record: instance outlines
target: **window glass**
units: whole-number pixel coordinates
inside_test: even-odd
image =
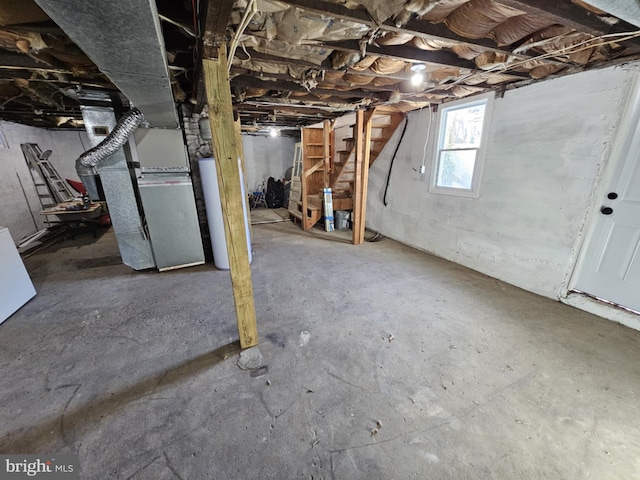
[[[448,106],[446,104],[441,107],[436,149],[432,172],[430,191],[453,195],[477,197],[478,192],[479,180],[483,157],[483,131],[492,106],[493,94],[486,94],[467,101],[457,101]]]
[[[438,186],[450,188],[457,188],[470,190],[472,186],[474,169],[476,157],[476,149],[470,150],[458,150],[460,151],[451,150],[441,151],[440,159],[438,167],[437,184]]]

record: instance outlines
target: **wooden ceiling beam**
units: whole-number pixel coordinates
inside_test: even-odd
[[[445,50],[433,51],[427,51],[416,48],[403,45],[397,46],[380,46],[371,45],[367,47],[367,52],[371,54],[408,62],[431,64],[441,66],[468,69],[480,73],[484,72],[477,67],[474,62],[460,58],[453,53]],[[347,52],[359,52],[357,41],[342,41],[344,42],[325,43],[325,47]],[[512,76],[530,79],[529,74],[521,72],[509,71],[496,73],[507,73]]]
[[[319,66],[310,62],[271,55],[258,52],[252,49],[247,49],[252,59],[278,65],[286,65],[291,64],[303,66],[313,69],[334,72],[339,72],[375,77],[399,79],[397,81],[404,81],[409,80],[414,73],[398,72],[384,75],[378,74],[368,69],[363,71],[351,69],[343,70],[334,70],[331,66],[329,61],[325,61],[322,65]],[[261,72],[254,71],[259,75]]]
[[[311,69],[324,70],[331,70],[330,60],[326,60],[319,64],[299,59],[285,57],[276,55],[259,52],[252,48],[246,48],[246,51],[250,57],[245,56],[244,51],[236,51],[236,58],[244,60],[249,58],[270,63],[289,65],[288,64],[306,67]]]
[[[205,9],[206,15],[202,38],[203,46],[203,58],[209,59],[212,58],[217,58],[219,47],[226,42],[226,30],[233,8],[234,0],[208,0]]]
[[[622,20],[620,20],[613,26],[606,22],[605,19],[567,0],[499,0],[500,4],[506,5],[528,13],[537,15],[548,18],[552,22],[568,27],[596,36],[602,35],[615,32],[634,32],[638,30],[636,26],[630,24]],[[631,44],[636,50],[640,45],[640,38],[637,37],[621,43]]]
[[[273,82],[259,79],[255,77],[246,75],[240,75],[231,79],[231,86],[281,91],[302,92],[320,95],[330,95],[342,98],[368,98],[378,100],[386,101],[388,96],[383,93],[366,91],[361,89],[346,91],[338,91],[315,88],[317,89],[308,90],[299,84],[287,81],[283,81]]]
[[[283,0],[288,4],[307,11],[330,16],[336,19],[363,24],[373,29],[389,32],[407,34],[440,41],[461,43],[472,47],[476,46],[500,54],[514,55],[509,49],[499,48],[493,40],[485,38],[471,39],[458,35],[452,31],[443,23],[436,24],[418,19],[413,19],[403,26],[399,27],[390,19],[378,25],[364,8],[350,9],[340,4],[314,0]],[[517,54],[516,57],[520,59],[528,59],[533,57],[525,54]],[[548,63],[560,63],[553,60],[544,60]]]
[[[477,68],[473,62],[459,57],[455,54],[451,52],[442,50],[436,51],[427,51],[416,48],[403,45],[395,46],[385,46],[367,45],[366,52],[372,55],[382,56],[401,61],[417,63],[427,63],[444,66],[449,66],[473,70]],[[350,53],[362,53],[358,41],[352,40],[338,42],[327,42],[323,43],[323,47]]]
[[[247,114],[269,114],[284,115],[296,116],[314,118],[329,118],[333,116],[330,113],[320,109],[306,108],[301,108],[294,106],[289,106],[283,105],[280,107],[253,105],[238,105],[235,107],[240,116]]]
[[[29,69],[48,70],[53,69],[50,65],[46,63],[38,61],[36,59],[21,53],[12,52],[4,50],[0,50],[0,68],[9,68],[16,67]]]
[[[405,45],[389,46],[368,45],[366,50],[369,54],[412,63],[426,63],[439,66],[462,68],[481,72],[474,62],[459,57],[455,54],[447,50],[427,51]],[[319,66],[310,62],[272,55],[263,54],[253,51],[248,54],[257,60],[272,61],[284,64],[291,63],[321,70],[335,70],[326,62]],[[317,47],[350,53],[361,53],[359,42],[355,40],[322,43]],[[525,79],[531,78],[527,73],[517,72],[507,72],[511,75]],[[354,74],[366,74],[365,72],[353,71]],[[256,52],[255,58],[252,52]]]
[[[233,75],[251,75],[251,76],[266,80],[282,80],[286,81],[297,82],[296,79],[287,74],[273,73],[267,73],[259,72],[242,68],[232,67],[230,74]],[[392,86],[374,86],[370,84],[361,86],[363,89],[373,92],[392,92],[397,89]],[[332,85],[353,88],[346,81],[341,80],[337,82],[326,82]],[[319,87],[325,89],[328,87],[320,85],[324,83],[323,79],[318,79]],[[411,78],[407,77],[402,79],[398,79],[398,83],[409,80]],[[371,77],[377,77],[379,76],[374,74],[372,75],[365,75]],[[355,74],[359,74],[359,72],[352,72]]]

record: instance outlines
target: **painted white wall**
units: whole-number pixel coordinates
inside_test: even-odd
[[[250,192],[255,191],[264,178],[265,186],[270,175],[276,179],[283,178],[287,169],[292,166],[294,153],[295,143],[299,141],[291,137],[278,137],[247,135],[243,134],[242,139],[244,152],[247,183]]]
[[[49,149],[53,151],[49,159],[62,178],[78,179],[75,170],[75,160],[84,150],[83,144],[89,146],[88,140],[84,132],[77,132],[53,131],[7,122],[0,122],[0,126],[6,138],[9,148],[0,150],[0,225],[8,227],[12,236],[16,241],[44,227],[43,219],[40,214],[41,210],[35,187],[19,144],[26,143],[37,143],[43,151]],[[21,188],[20,181],[24,189],[24,194]]]
[[[566,76],[510,91],[495,100],[478,200],[428,193],[429,173],[422,175],[417,170],[422,161],[428,118],[427,111],[410,113],[408,127],[393,168],[386,207],[382,200],[391,155],[397,144],[400,127],[370,171],[368,195],[367,226],[401,242],[432,253],[522,288],[555,299],[561,297],[575,260],[575,247],[582,231],[597,179],[606,163],[632,80],[631,67],[618,67]],[[430,173],[432,160],[429,154],[426,171]]]

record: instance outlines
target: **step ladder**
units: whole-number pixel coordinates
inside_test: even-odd
[[[302,166],[301,143],[296,143],[295,146],[292,168],[290,192],[289,197],[288,210],[291,212],[298,212],[298,204],[301,200],[301,178]]]
[[[66,181],[62,179],[58,173],[48,160],[52,152],[49,150],[42,152],[39,146],[33,143],[21,144],[21,148],[30,171],[38,196],[41,205],[43,209],[49,208],[60,203],[72,201],[75,195]]]

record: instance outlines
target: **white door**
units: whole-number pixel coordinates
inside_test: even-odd
[[[582,252],[573,289],[640,311],[640,90],[637,78],[630,95],[626,113],[623,117],[613,150],[611,159],[613,170],[606,189],[597,205],[597,211],[590,237]]]

